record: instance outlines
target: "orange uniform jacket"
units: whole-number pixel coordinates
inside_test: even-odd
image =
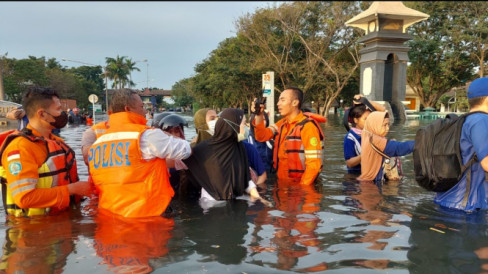
[[[301,165],[295,156],[291,157],[290,150],[296,150],[291,137],[287,138],[294,130],[297,125],[304,120],[309,118],[301,112],[290,122],[286,117],[265,129],[264,121],[255,126],[255,137],[257,141],[263,142],[275,138],[275,142],[273,151],[274,159],[274,167],[277,171],[278,178],[291,178],[296,177],[291,170],[295,167]],[[308,185],[313,183],[322,167],[323,135],[320,128],[313,122],[309,122],[304,124],[300,132],[301,138],[301,143],[303,150],[305,170],[300,177],[300,184]]]
[[[97,138],[104,134],[109,127],[107,121],[103,121],[96,124],[91,127],[96,135]]]
[[[105,134],[101,135],[91,147],[89,153],[89,171],[94,183],[100,191],[99,198],[99,207],[125,217],[142,217],[159,216],[165,211],[174,194],[168,179],[169,177],[165,159],[157,158],[150,160],[143,159],[139,141],[143,132],[151,127],[146,126],[146,119],[140,115],[128,112],[112,113],[109,118],[110,128],[106,130]]]
[[[50,208],[56,211],[68,208],[70,201],[70,197],[67,185],[69,183],[78,181],[76,161],[74,158],[74,152],[64,143],[62,139],[51,134],[48,141],[41,137],[41,134],[34,129],[28,124],[26,128],[32,131],[33,137],[31,138],[39,137],[37,141],[22,137],[17,137],[10,142],[1,153],[2,166],[4,169],[8,187],[7,192],[7,205],[12,200],[16,207],[24,209],[31,208]],[[40,172],[51,175],[40,178]],[[52,151],[49,156],[50,160],[48,162],[48,146]],[[44,210],[37,212],[32,215],[44,214]],[[68,165],[70,170],[60,170]],[[67,171],[70,176],[65,176]],[[71,164],[65,162],[70,160]],[[68,154],[69,158],[65,158]]]

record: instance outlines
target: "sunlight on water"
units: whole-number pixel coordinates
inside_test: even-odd
[[[41,273],[60,272],[75,273],[125,273],[129,272],[182,273],[275,273],[283,271],[302,272],[319,272],[327,270],[339,273],[361,272],[372,273],[381,271],[405,273],[410,272],[419,273],[480,272],[486,266],[488,255],[487,225],[485,212],[468,215],[440,209],[432,203],[433,194],[421,189],[413,179],[412,155],[401,157],[405,178],[402,182],[389,182],[381,186],[369,183],[360,183],[346,176],[342,145],[346,132],[338,117],[331,116],[323,128],[326,137],[325,144],[324,169],[315,187],[299,187],[270,179],[262,195],[274,205],[268,208],[259,202],[253,203],[243,200],[225,202],[204,212],[198,204],[174,200],[175,217],[170,219],[160,217],[134,220],[109,218],[97,210],[95,198],[84,200],[82,210],[68,215],[31,219],[10,220],[2,225],[0,236],[3,241],[3,254],[0,269],[10,272],[20,270]],[[86,126],[68,127],[62,130],[61,135],[75,151],[80,179],[86,180],[89,174],[81,156],[80,141]],[[393,125],[389,137],[402,141],[414,139],[417,128],[428,122],[415,120]],[[185,129],[186,140],[190,140],[196,135],[191,116],[185,116],[189,121],[189,127]],[[96,117],[98,121],[107,117]]]

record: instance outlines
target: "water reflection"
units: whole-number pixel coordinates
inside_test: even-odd
[[[286,181],[278,181],[271,176],[262,192],[263,197],[273,203],[272,208],[242,200],[225,202],[204,212],[198,203],[177,200],[174,204],[175,216],[169,219],[157,218],[150,220],[125,220],[99,213],[93,198],[84,201],[82,209],[69,215],[51,216],[44,218],[10,220],[0,225],[3,252],[0,267],[2,272],[69,273],[111,273],[115,272],[192,273],[244,273],[312,272],[333,271],[344,273],[359,272],[465,273],[488,273],[488,223],[485,211],[472,214],[443,210],[432,203],[433,193],[421,189],[413,179],[412,156],[401,157],[405,179],[401,182],[389,182],[385,184],[360,183],[347,176],[343,158],[342,143],[346,132],[339,118],[330,116],[323,128],[325,135],[324,169],[316,186],[301,187]],[[65,127],[60,134],[75,151],[81,180],[89,175],[83,162],[80,147],[81,137],[86,125]],[[389,136],[400,141],[414,140],[416,128],[428,122],[417,120],[404,125],[394,124],[390,130]],[[196,135],[190,115],[185,117],[189,122],[189,128],[184,130],[188,141]],[[96,117],[98,122],[107,117]],[[0,211],[0,217],[5,218],[4,212]]]
[[[415,209],[410,226],[412,230],[411,236],[409,240],[411,247],[408,253],[408,257],[411,263],[408,269],[414,273],[425,273],[429,272],[448,273],[488,273],[488,225],[486,212],[477,212],[470,214],[453,210],[445,209],[431,203],[425,202],[419,204]]]
[[[94,243],[93,248],[106,266],[108,271],[118,273],[148,273],[154,270],[152,266],[159,266],[158,260],[163,257],[168,253],[167,242],[171,237],[174,224],[174,220],[161,217],[131,219],[125,218],[121,218],[110,213],[100,210],[95,218],[96,227],[94,237]]]
[[[273,191],[273,199],[276,207],[272,209],[264,209],[257,213],[257,217],[254,221],[255,228],[253,234],[253,240],[250,246],[252,251],[251,255],[255,261],[259,261],[264,265],[268,265],[274,268],[284,270],[291,270],[297,268],[300,260],[308,261],[307,256],[321,250],[320,242],[315,231],[319,223],[322,222],[316,214],[320,209],[320,203],[322,195],[316,191],[314,186],[299,186],[296,182],[285,180],[278,180],[275,185]],[[316,262],[300,270],[308,272],[326,270],[328,265],[324,262]],[[268,253],[274,254],[270,256],[276,260],[266,261],[265,257],[269,257]],[[268,232],[266,234],[262,233],[264,231]]]
[[[89,234],[94,228],[93,224],[79,222],[80,215],[65,212],[57,216],[52,216],[32,218],[13,218],[7,220],[7,228],[5,232],[5,240],[3,246],[3,252],[1,260],[0,269],[6,273],[61,273],[65,269],[70,268],[67,262],[67,258],[74,250],[79,236]]]

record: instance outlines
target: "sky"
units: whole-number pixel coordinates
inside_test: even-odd
[[[134,61],[148,60],[135,65],[141,70],[132,72],[132,79],[136,84],[135,88],[142,89],[148,86],[163,89],[170,89],[176,82],[194,75],[194,66],[208,58],[210,53],[226,38],[236,36],[235,21],[247,13],[253,13],[258,8],[272,7],[278,2],[250,2],[231,1],[223,2],[194,2],[188,1],[168,2],[20,2],[0,2],[0,56],[7,54],[7,58],[23,59],[29,56],[52,58],[56,58],[63,67],[76,67],[84,65],[105,65],[105,57],[126,56]]]

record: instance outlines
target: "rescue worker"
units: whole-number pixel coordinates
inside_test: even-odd
[[[89,165],[88,160],[88,153],[89,149],[94,142],[95,142],[97,138],[104,134],[105,132],[108,128],[108,121],[102,121],[86,129],[82,136],[81,143],[81,149],[84,161],[87,166]],[[108,115],[110,115],[112,110],[108,110]]]
[[[33,87],[28,89],[23,98],[23,107],[29,120],[28,124],[25,129],[11,133],[4,141],[0,150],[0,156],[6,182],[6,188],[2,192],[7,193],[4,201],[7,214],[17,216],[28,216],[54,214],[69,208],[71,195],[85,196],[91,193],[90,183],[83,181],[79,181],[74,151],[60,138],[50,133],[55,128],[59,129],[65,126],[67,122],[67,114],[62,109],[58,94],[50,88]]]
[[[263,111],[264,107],[261,103],[261,108],[253,123],[255,130],[255,137],[257,141],[264,142],[274,138],[273,159],[273,166],[277,173],[277,177],[281,179],[288,178],[293,178],[303,185],[309,185],[314,182],[322,168],[323,146],[324,135],[317,121],[313,116],[317,116],[317,120],[325,122],[325,118],[319,115],[308,113],[306,116],[301,110],[301,106],[303,99],[303,91],[296,87],[287,87],[280,95],[277,105],[280,114],[283,118],[276,123],[265,128]],[[254,104],[252,104],[250,109],[254,112]]]
[[[152,128],[146,125],[147,121],[145,117],[146,110],[142,101],[137,92],[129,89],[116,90],[112,97],[112,112],[107,123],[111,126],[102,134],[89,149],[89,171],[95,185],[100,192],[99,197],[99,207],[125,217],[142,217],[159,216],[164,213],[174,193],[168,179],[168,168],[166,164],[166,158],[177,160],[185,159],[191,155],[191,149],[189,143],[184,140],[170,136],[159,129]]]

